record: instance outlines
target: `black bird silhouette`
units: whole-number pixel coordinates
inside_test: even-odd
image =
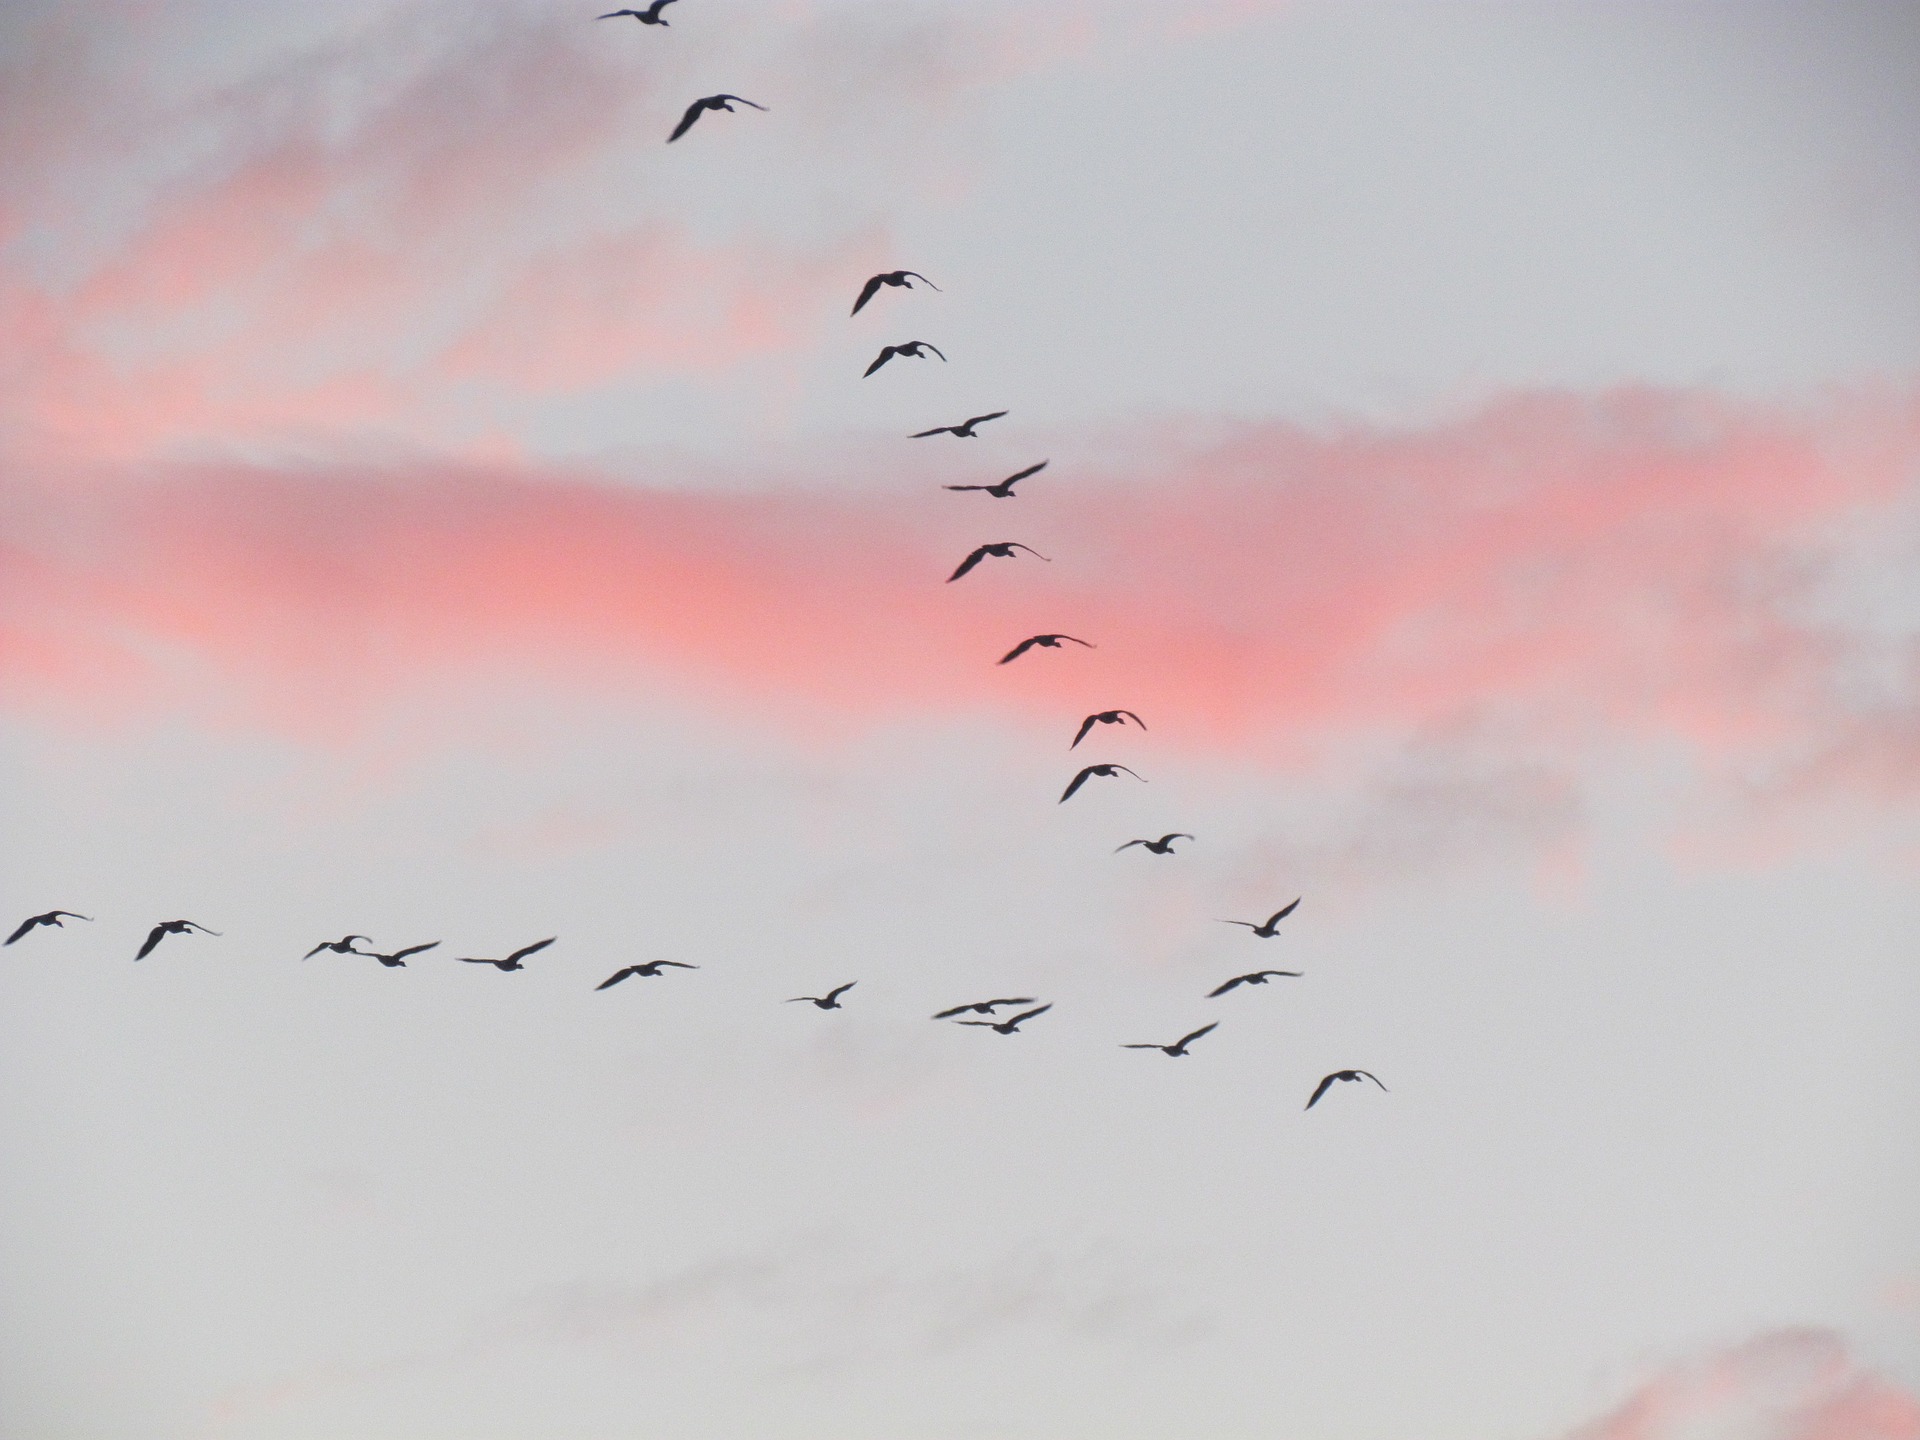
[[[1171,842],[1180,838],[1196,838],[1191,835],[1181,832],[1175,832],[1162,836],[1159,840],[1143,839],[1132,840],[1116,848],[1115,854],[1121,853],[1124,849],[1139,846],[1145,847],[1151,853],[1158,855],[1174,853]]]
[[[993,1029],[1004,1036],[1016,1033],[1020,1024],[1053,1008],[1050,1003],[1011,1017],[1003,1022],[984,1020],[966,1020],[955,1022],[960,1025],[984,1027]]]
[[[950,577],[947,583],[951,583],[961,578],[989,556],[997,558],[1013,558],[1012,552],[1017,548],[1050,563],[1049,558],[1019,542],[996,542],[978,547],[965,558]]]
[[[856,315],[878,292],[883,285],[911,289],[910,279],[916,279],[939,292],[939,287],[916,272],[905,270],[899,270],[873,276],[867,280],[850,314]]]
[[[1268,982],[1269,977],[1303,978],[1303,972],[1290,972],[1282,970],[1264,970],[1232,978],[1209,993],[1207,998],[1215,998],[1243,984],[1252,985],[1262,985]]]
[[[976,491],[986,493],[996,498],[1016,498],[1012,487],[1020,481],[1045,469],[1050,462],[1043,461],[1008,477],[992,485],[967,484],[963,485],[947,485],[942,487],[951,491]]]
[[[930,352],[946,363],[947,357],[929,342],[912,341],[899,345],[886,345],[865,371],[862,378],[870,376],[896,356],[904,356],[910,358],[926,358],[926,352]]]
[[[215,932],[193,922],[185,920],[173,920],[156,925],[151,931],[135,957],[136,960],[143,959],[154,950],[163,938],[170,934],[182,934],[194,931],[210,935],[219,936],[222,932]]]
[[[925,438],[944,433],[949,433],[959,438],[978,438],[973,427],[982,423],[1005,416],[1009,411],[1003,410],[973,417],[960,424],[937,427],[929,430],[913,434],[908,438]]]
[[[1253,934],[1262,938],[1272,938],[1277,932],[1278,922],[1292,913],[1300,902],[1299,898],[1277,911],[1264,922],[1259,924],[1234,920],[1223,920],[1219,923],[1229,923],[1249,928]]]
[[[701,968],[694,965],[666,960],[660,960],[633,965],[623,968],[595,987],[596,991],[607,989],[630,977],[657,978],[661,975],[661,967],[670,966],[676,968]]]
[[[553,944],[558,937],[550,937],[517,950],[504,959],[465,957],[457,957],[463,963],[476,963],[492,965],[503,972],[516,971],[524,968],[521,962],[527,957]]]
[[[367,958],[374,958],[386,968],[405,968],[406,957],[435,948],[442,942],[429,942],[424,944],[413,946],[388,954],[373,952],[352,952],[366,954]]]
[[[22,938],[37,926],[46,926],[54,928],[63,928],[63,918],[73,918],[91,922],[92,918],[70,912],[56,910],[31,917],[21,923],[3,944],[11,945]]]
[[[792,997],[786,1003],[808,1002],[823,1010],[830,1010],[842,1008],[837,997],[854,987],[857,981],[845,984],[832,990],[824,997],[805,996],[801,997]]]
[[[689,130],[703,112],[710,110],[734,113],[730,102],[738,102],[765,112],[769,108],[735,95],[721,94],[699,99],[689,106],[681,120],[668,138],[668,143],[674,142]]]
[[[622,9],[598,16],[597,19],[615,18],[631,16],[644,25],[657,25],[666,26],[670,23],[660,17],[661,9],[677,0],[655,0],[646,10]]]
[[[1023,641],[997,663],[1004,666],[1036,646],[1043,648],[1060,648],[1062,641],[1070,641],[1088,648],[1098,648],[1091,643],[1063,634],[1044,634],[1031,637]]]
[[[1336,1081],[1347,1081],[1356,1082],[1362,1079],[1371,1080],[1385,1092],[1388,1088],[1369,1072],[1362,1070],[1342,1070],[1325,1076],[1316,1087],[1304,1109],[1310,1109]]]
[[[1074,795],[1090,777],[1112,778],[1122,771],[1137,780],[1144,780],[1125,766],[1114,764],[1097,764],[1083,768],[1075,777],[1063,793],[1058,803],[1063,803]]]
[[[353,943],[357,940],[371,940],[368,936],[351,934],[338,941],[323,942],[312,949],[302,959],[309,959],[324,950],[344,954],[362,954],[353,948]]]
[[[1147,728],[1138,716],[1127,710],[1110,710],[1088,716],[1082,723],[1070,747],[1075,749],[1096,724],[1120,724],[1129,719],[1143,730]]]
[[[1194,1041],[1216,1028],[1219,1022],[1213,1022],[1187,1035],[1172,1045],[1144,1044],[1128,1044],[1120,1048],[1156,1049],[1171,1057],[1180,1058],[1187,1054],[1187,1047]]]
[[[935,1014],[931,1018],[935,1020],[947,1019],[959,1015],[970,1013],[992,1015],[999,1006],[1009,1005],[1032,1004],[1036,997],[1012,997],[972,1003],[951,1008]]]

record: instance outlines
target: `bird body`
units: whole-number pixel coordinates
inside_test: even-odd
[[[938,292],[940,288],[916,272],[904,270],[875,275],[866,281],[850,314],[855,315],[876,295],[882,286],[912,289],[910,280],[919,280]]]
[[[524,968],[521,962],[527,957],[555,943],[556,937],[549,938],[521,948],[503,959],[467,957],[458,957],[461,963],[475,963],[492,965],[503,972],[516,971]]]
[[[992,485],[947,485],[942,487],[950,491],[976,491],[985,493],[997,498],[1016,498],[1012,487],[1018,482],[1047,468],[1049,461],[1042,461],[1002,480]]]
[[[679,123],[668,138],[668,144],[676,141],[690,129],[701,114],[709,110],[733,113],[731,102],[737,102],[765,112],[769,108],[735,95],[721,94],[699,99],[689,106]]]
[[[596,987],[596,991],[607,989],[630,977],[657,978],[661,975],[662,967],[686,968],[691,969],[700,967],[680,962],[662,960],[628,966],[616,972]]]
[[[1075,749],[1096,724],[1122,724],[1126,720],[1131,720],[1143,730],[1147,728],[1138,716],[1127,710],[1110,710],[1090,715],[1083,721],[1070,747]]]
[[[966,1020],[955,1022],[961,1025],[989,1028],[1003,1035],[1015,1034],[1022,1023],[1053,1008],[1051,1004],[1045,1004],[1034,1009],[1015,1015],[1004,1021],[976,1020]]]
[[[1021,643],[1003,657],[997,664],[1004,665],[1018,658],[1032,648],[1060,648],[1062,643],[1068,641],[1089,648],[1098,648],[1091,643],[1063,634],[1045,634],[1031,637]]]
[[[966,1004],[938,1012],[930,1018],[936,1020],[947,1019],[967,1013],[992,1015],[998,1006],[1026,1004],[1033,1003],[1035,997],[1013,997]]]
[[[1187,1055],[1187,1047],[1194,1041],[1216,1028],[1219,1022],[1213,1022],[1185,1036],[1171,1045],[1164,1045],[1147,1043],[1125,1045],[1120,1048],[1154,1049],[1174,1058],[1181,1058]]]
[[[1003,410],[972,417],[960,424],[937,427],[913,434],[908,438],[926,438],[948,432],[958,438],[978,438],[973,427],[1004,416],[1010,412]]]
[[[1372,1081],[1384,1091],[1388,1088],[1369,1072],[1362,1070],[1342,1070],[1327,1075],[1317,1085],[1304,1109],[1311,1109],[1328,1089],[1337,1081],[1348,1082],[1357,1082],[1363,1079]]]
[[[366,954],[367,958],[374,958],[383,966],[389,968],[405,968],[406,957],[435,948],[442,942],[430,942],[413,946],[391,953],[365,952],[352,952]]]
[[[899,345],[886,345],[863,373],[863,378],[870,376],[897,356],[912,358],[926,358],[926,353],[930,352],[946,363],[947,357],[936,347],[924,341],[912,341]]]
[[[1272,977],[1303,978],[1303,972],[1291,972],[1280,970],[1264,970],[1231,978],[1209,993],[1208,998],[1215,998],[1241,985],[1264,985]]]
[[[1224,920],[1220,922],[1238,925],[1249,929],[1259,938],[1271,938],[1277,934],[1278,922],[1290,915],[1301,901],[1297,900],[1277,911],[1264,922],[1258,923],[1233,920]]]
[[[63,918],[72,918],[90,922],[93,918],[70,912],[57,910],[30,917],[22,922],[2,944],[11,945],[25,936],[36,927],[64,928]]]
[[[857,981],[847,983],[832,990],[824,997],[805,996],[799,997],[792,997],[786,1003],[808,1002],[823,1010],[831,1010],[843,1008],[837,998],[855,986]]]
[[[1123,765],[1111,764],[1096,764],[1084,768],[1077,774],[1063,793],[1058,803],[1064,803],[1074,795],[1090,777],[1112,778],[1121,772],[1145,783],[1143,779]]]
[[[371,940],[368,936],[351,934],[338,941],[322,942],[307,953],[302,959],[310,959],[324,950],[342,954],[358,954],[365,953],[354,950],[354,941],[359,940]]]
[[[1049,558],[1019,542],[996,542],[978,547],[965,558],[949,578],[948,583],[952,583],[963,577],[989,556],[997,558],[1014,558],[1012,552],[1017,548],[1050,563]]]
[[[135,957],[136,960],[145,959],[168,934],[183,934],[194,931],[218,937],[221,932],[215,932],[188,920],[173,920],[156,925],[151,931]]]
[[[1193,839],[1192,835],[1181,832],[1175,832],[1162,836],[1159,840],[1143,839],[1132,840],[1115,849],[1116,854],[1134,846],[1140,846],[1157,855],[1174,854],[1171,841],[1181,838]]]
[[[677,2],[677,0],[655,0],[645,11],[628,8],[600,15],[597,19],[615,18],[631,16],[644,25],[653,25],[668,26],[669,22],[660,17],[660,13],[666,5]]]

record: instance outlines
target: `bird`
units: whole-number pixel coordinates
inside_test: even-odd
[[[1115,764],[1096,764],[1084,768],[1074,778],[1064,792],[1057,803],[1063,803],[1074,795],[1081,786],[1091,777],[1111,778],[1121,771],[1145,784],[1144,779],[1124,766]]]
[[[1070,747],[1075,749],[1096,724],[1120,724],[1129,718],[1143,730],[1147,728],[1138,716],[1127,710],[1110,710],[1088,716],[1082,723]]]
[[[1351,1069],[1334,1072],[1326,1076],[1318,1083],[1304,1109],[1310,1109],[1336,1081],[1349,1081],[1356,1082],[1363,1079],[1371,1080],[1385,1092],[1388,1088],[1368,1071]]]
[[[388,954],[373,952],[352,952],[358,954],[365,954],[367,958],[374,958],[386,968],[405,968],[405,957],[435,948],[442,942],[430,942],[413,946]]]
[[[1263,985],[1272,977],[1303,978],[1303,972],[1292,972],[1281,970],[1265,970],[1231,978],[1210,992],[1207,998],[1215,998],[1243,984],[1252,985]]]
[[[557,937],[550,937],[517,950],[504,959],[465,957],[458,957],[461,963],[475,963],[492,965],[503,972],[516,971],[523,968],[522,960],[554,943]]]
[[[1012,550],[1019,549],[1051,563],[1049,558],[1019,542],[996,542],[978,547],[965,558],[949,578],[948,583],[956,582],[974,568],[985,558],[992,556],[998,558],[1013,558]]]
[[[1277,934],[1278,922],[1292,913],[1300,902],[1299,898],[1277,911],[1264,922],[1259,924],[1235,920],[1223,920],[1219,923],[1230,923],[1248,928],[1259,938],[1271,938]]]
[[[37,926],[46,926],[54,928],[63,928],[63,918],[72,918],[91,922],[92,918],[70,912],[56,910],[31,917],[21,923],[15,931],[1,944],[11,945],[26,935]]]
[[[353,943],[357,940],[371,940],[368,936],[351,934],[338,941],[323,942],[312,949],[302,959],[309,959],[324,950],[344,954],[362,954],[353,948]]]
[[[998,661],[1000,665],[1008,664],[1036,646],[1043,648],[1060,648],[1062,641],[1070,641],[1088,648],[1098,648],[1093,644],[1068,635],[1060,634],[1044,634],[1030,637],[1022,642]]]
[[[595,987],[596,991],[607,989],[630,977],[659,978],[663,966],[692,969],[701,967],[680,962],[661,960],[632,965],[623,968]]]
[[[939,292],[939,287],[916,272],[905,270],[875,275],[867,280],[850,314],[855,315],[876,295],[882,286],[912,289],[910,279],[916,279]]]
[[[1003,1035],[1016,1034],[1021,1023],[1053,1008],[1051,1004],[1046,1004],[1014,1016],[1002,1022],[987,1020],[966,1020],[955,1022],[960,1025],[990,1028]]]
[[[598,16],[597,19],[616,18],[630,15],[642,24],[666,26],[670,23],[660,17],[661,9],[677,0],[654,0],[646,10],[622,9]]]
[[[163,938],[170,934],[182,934],[192,931],[217,936],[222,932],[215,932],[188,920],[173,920],[156,925],[151,931],[135,957],[136,960],[143,959],[154,950]]]
[[[734,113],[730,102],[736,101],[762,111],[767,111],[768,107],[735,95],[721,94],[699,99],[689,106],[679,123],[668,138],[668,143],[674,142],[689,130],[704,111],[711,110]]]
[[[1184,1057],[1187,1053],[1187,1047],[1194,1041],[1216,1028],[1219,1022],[1213,1022],[1187,1035],[1172,1045],[1144,1044],[1128,1044],[1120,1048],[1156,1049],[1171,1057],[1177,1058]]]
[[[1171,842],[1180,838],[1196,838],[1191,835],[1181,832],[1175,832],[1162,836],[1159,840],[1145,839],[1134,839],[1116,848],[1116,854],[1134,846],[1142,846],[1158,856],[1174,853]]]
[[[930,351],[945,363],[947,359],[942,352],[928,342],[911,341],[900,345],[886,345],[863,374],[863,378],[870,376],[896,356],[905,356],[909,358],[926,358],[926,352]]]
[[[1045,469],[1050,462],[1043,461],[991,485],[968,484],[964,485],[947,485],[942,487],[950,491],[976,491],[986,493],[996,498],[1016,498],[1012,488],[1016,483]]]
[[[931,1018],[935,1020],[947,1019],[960,1015],[970,1013],[992,1015],[997,1007],[1009,1005],[1032,1004],[1036,997],[1013,997],[966,1004],[951,1008],[935,1014]]]
[[[857,981],[848,983],[832,990],[824,997],[805,996],[801,997],[792,997],[786,1003],[809,1002],[823,1010],[830,1010],[842,1008],[837,998],[855,986]]]
[[[1007,415],[1009,411],[1003,410],[972,417],[960,424],[937,427],[921,432],[915,433],[908,438],[927,438],[938,434],[949,433],[959,438],[978,438],[974,429],[977,425]]]

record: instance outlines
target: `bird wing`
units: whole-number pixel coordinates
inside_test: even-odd
[[[931,351],[945,362],[947,358],[938,348],[926,342],[919,342],[924,348]]]
[[[1270,928],[1291,914],[1297,907],[1300,902],[1299,898],[1273,914],[1265,923]]]
[[[1004,656],[998,663],[1004,665],[1019,657],[1039,642],[1040,637],[1032,637],[1023,641]]]
[[[555,943],[557,937],[549,937],[513,952],[506,958],[510,962],[516,962]]]
[[[1180,838],[1186,838],[1190,839],[1195,838],[1193,835],[1182,832],[1175,832],[1163,836],[1160,843],[1169,845],[1172,840]]]
[[[1228,923],[1246,927],[1252,929],[1261,928],[1253,922],[1246,922],[1235,920],[1221,920],[1217,923]]]
[[[302,957],[304,959],[311,958],[322,950],[331,948],[331,942],[324,942],[315,947]]]
[[[1121,853],[1124,849],[1139,846],[1148,845],[1147,841],[1143,839],[1136,839],[1128,842],[1117,848],[1114,853]]]
[[[1207,998],[1215,998],[1227,992],[1245,982],[1248,977],[1242,976],[1237,976],[1222,984],[1214,990],[1210,992]]]
[[[1063,641],[1070,641],[1081,645],[1086,648],[1098,648],[1091,642],[1086,642],[1070,635],[1057,634],[1052,637],[1056,642]]]
[[[616,18],[627,16],[633,16],[639,19],[639,12],[629,9],[623,9],[598,16],[597,19]],[[663,3],[670,3],[670,0],[663,0]]]
[[[163,924],[154,927],[136,955],[136,960],[142,959],[152,952],[168,932],[167,926]]]
[[[1137,715],[1130,711],[1121,710],[1112,713],[1132,719],[1134,723],[1144,730],[1147,728]]]
[[[983,545],[967,556],[949,578],[948,583],[956,581],[977,566],[986,556],[992,547]]]
[[[677,968],[687,968],[692,969],[701,967],[683,962],[676,962],[668,960],[653,962],[656,966],[669,966]]]
[[[948,1019],[966,1013],[977,1011],[981,1008],[975,1004],[965,1004],[938,1012],[931,1017],[933,1020]]]
[[[1017,1015],[1005,1022],[1008,1027],[1016,1027],[1027,1020],[1035,1017],[1053,1008],[1051,1002]]]
[[[1069,749],[1076,748],[1098,721],[1098,715],[1088,717],[1082,722]]]
[[[600,984],[595,987],[596,992],[609,988],[632,976],[639,974],[639,967],[629,966],[616,972]]]
[[[1049,557],[1046,557],[1030,547],[1020,542],[1003,542],[1012,547],[1020,549],[1041,559],[1050,563]]]
[[[649,6],[647,14],[652,18],[657,19],[661,10],[667,5],[676,2],[676,0],[653,0],[653,3]]]
[[[1145,1043],[1139,1043],[1135,1044],[1124,1044],[1119,1048],[1143,1048],[1161,1050],[1168,1048],[1157,1044]]]
[[[1071,782],[1057,803],[1063,803],[1075,793],[1094,772],[1097,767],[1089,766],[1080,771]]]
[[[36,916],[25,920],[2,944],[11,945],[41,923],[41,917]]]
[[[477,963],[499,966],[505,963],[495,959],[479,957],[457,957],[461,963]]]
[[[951,491],[982,491],[994,488],[986,485],[968,484],[966,485],[947,485],[942,487]]]
[[[1175,1049],[1183,1049],[1191,1043],[1216,1028],[1219,1022],[1213,1022],[1185,1036],[1176,1044]]]
[[[388,960],[402,960],[408,956],[423,952],[437,947],[442,942],[430,942],[400,950],[384,957]]]
[[[703,99],[695,102],[688,107],[680,121],[668,138],[668,143],[674,142],[687,132],[699,117],[703,110],[709,108],[707,100]]]
[[[801,997],[790,997],[785,1003],[795,1003],[802,1002],[819,1003],[820,997],[803,996]]]
[[[990,1010],[995,1007],[1006,1005],[1031,1004],[1036,997],[1013,997],[994,1000],[982,1003]]]
[[[712,98],[718,100],[735,101],[746,104],[762,111],[766,111],[770,108],[751,101],[737,95],[727,94]]]
[[[901,276],[907,276],[920,281],[939,292],[942,287],[939,287],[918,272],[906,271],[899,272]]]
[[[1111,770],[1123,772],[1145,784],[1144,778],[1139,776],[1129,768],[1123,765],[1116,764],[1111,766]]]
[[[821,998],[829,1000],[834,1000],[855,986],[858,982],[847,983],[830,991],[827,996]]]
[[[881,287],[883,283],[883,277],[875,275],[866,281],[850,314],[857,315],[862,308],[871,300]]]
[[[1281,970],[1262,970],[1259,974],[1263,977],[1303,978],[1305,972],[1292,972]]]
[[[1363,1076],[1367,1079],[1371,1080],[1385,1092],[1387,1087],[1369,1072],[1362,1070],[1358,1070],[1352,1073],[1358,1076]]]
[[[863,378],[870,376],[890,360],[896,354],[900,352],[900,347],[889,345],[882,348],[879,354],[863,373]]]
[[[922,432],[917,432],[908,438],[926,438],[943,433],[956,432],[966,427],[949,425],[935,428]]]
[[[1047,468],[1050,461],[1043,461],[1008,477],[1000,483],[1004,486],[1010,486]]]
[[[977,1026],[991,1028],[999,1028],[998,1022],[982,1020],[962,1020],[955,1023],[960,1025]]]
[[[1328,1075],[1322,1079],[1312,1093],[1309,1100],[1304,1108],[1310,1110],[1321,1097],[1335,1082],[1337,1075]]]

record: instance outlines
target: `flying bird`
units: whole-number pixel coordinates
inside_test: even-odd
[[[1064,792],[1057,803],[1063,803],[1074,795],[1081,786],[1091,777],[1111,778],[1122,772],[1146,784],[1144,780],[1125,766],[1114,764],[1097,764],[1083,768],[1074,778]]]
[[[1036,646],[1043,648],[1060,648],[1062,641],[1070,641],[1088,648],[1098,648],[1091,643],[1063,634],[1044,634],[1031,637],[1023,641],[999,660],[998,664],[1004,665],[1009,663]]]
[[[364,954],[354,949],[354,941],[359,940],[371,940],[368,936],[351,934],[338,941],[323,942],[312,949],[302,959],[309,959],[324,950],[344,954]]]
[[[703,112],[710,110],[734,113],[730,102],[738,102],[765,112],[769,108],[735,95],[721,94],[699,99],[689,106],[679,123],[668,138],[668,144],[676,141],[690,129]]]
[[[522,960],[554,943],[557,937],[550,937],[517,950],[504,959],[465,957],[458,957],[461,963],[475,963],[492,965],[503,972],[516,971],[523,968]]]
[[[940,288],[916,272],[904,270],[875,275],[866,281],[850,314],[856,315],[878,292],[883,285],[899,288],[912,289],[910,281],[916,279],[939,292]]]
[[[910,358],[926,358],[926,353],[930,352],[946,363],[947,357],[929,342],[912,341],[899,345],[886,345],[863,374],[863,378],[870,376],[896,356],[904,356]]]
[[[991,485],[968,484],[964,485],[947,485],[942,487],[950,491],[976,491],[986,493],[996,498],[1016,498],[1012,487],[1020,481],[1045,469],[1050,462],[1043,461]]]
[[[1368,1071],[1350,1069],[1332,1073],[1326,1076],[1318,1083],[1304,1109],[1310,1109],[1336,1081],[1356,1082],[1364,1079],[1371,1080],[1385,1092],[1388,1088]]]
[[[63,918],[72,918],[91,922],[92,918],[70,912],[56,910],[31,917],[22,922],[14,932],[1,944],[11,945],[26,935],[37,926],[45,926],[53,928],[63,928]]]
[[[1171,1057],[1177,1058],[1184,1057],[1187,1053],[1187,1047],[1194,1041],[1216,1028],[1219,1022],[1213,1022],[1187,1035],[1172,1045],[1144,1044],[1128,1044],[1120,1048],[1156,1049]]]
[[[927,438],[938,434],[949,433],[959,438],[977,438],[974,428],[979,424],[1005,416],[1010,412],[1004,410],[972,417],[960,424],[937,427],[913,434],[908,438]]]
[[[151,931],[135,957],[137,961],[149,955],[168,934],[183,934],[194,931],[210,935],[219,936],[221,932],[215,932],[188,920],[173,920],[156,925]]]
[[[1271,938],[1277,934],[1278,922],[1292,913],[1301,901],[1298,899],[1277,911],[1264,922],[1258,923],[1233,920],[1223,920],[1219,923],[1230,923],[1248,928],[1259,938]]]
[[[824,997],[805,996],[801,997],[793,997],[785,1003],[809,1002],[823,1010],[830,1010],[842,1008],[837,998],[855,986],[858,981],[845,984],[832,990]]]
[[[700,967],[680,962],[661,960],[632,965],[623,968],[595,987],[596,991],[607,989],[630,977],[657,978],[661,975],[661,967],[666,966],[691,969]]]
[[[1134,839],[1116,848],[1116,854],[1134,846],[1142,846],[1155,855],[1164,855],[1174,853],[1171,841],[1182,838],[1193,839],[1192,835],[1181,832],[1175,832],[1162,836],[1159,840],[1143,839]]]
[[[1127,710],[1110,710],[1088,716],[1082,723],[1070,747],[1075,749],[1096,724],[1120,724],[1129,719],[1143,730],[1147,728],[1138,716]]]
[[[1032,1004],[1036,997],[1012,997],[972,1003],[958,1006],[937,1013],[930,1018],[936,1020],[947,1019],[960,1015],[970,1013],[992,1015],[999,1006],[1009,1005]]]
[[[1209,993],[1207,998],[1215,998],[1243,984],[1252,985],[1264,985],[1272,977],[1302,978],[1304,972],[1290,972],[1282,970],[1265,970],[1231,978]]]
[[[676,0],[655,0],[646,10],[622,9],[598,16],[597,19],[615,18],[631,16],[644,25],[657,25],[666,26],[670,23],[660,17],[660,12],[667,4],[676,3]]]
[[[985,558],[992,556],[998,558],[1014,558],[1012,552],[1019,549],[1050,563],[1049,558],[1019,542],[998,542],[980,546],[966,557],[950,577],[947,583],[957,581],[978,565]]]
[[[389,954],[373,952],[352,952],[365,954],[367,958],[374,958],[386,968],[405,968],[406,957],[435,948],[442,942],[429,942],[424,944],[412,946]]]
[[[960,1025],[990,1028],[1003,1035],[1015,1034],[1022,1023],[1053,1008],[1051,1004],[1046,1004],[1029,1011],[1017,1014],[1002,1022],[987,1020],[966,1020],[955,1022]]]

